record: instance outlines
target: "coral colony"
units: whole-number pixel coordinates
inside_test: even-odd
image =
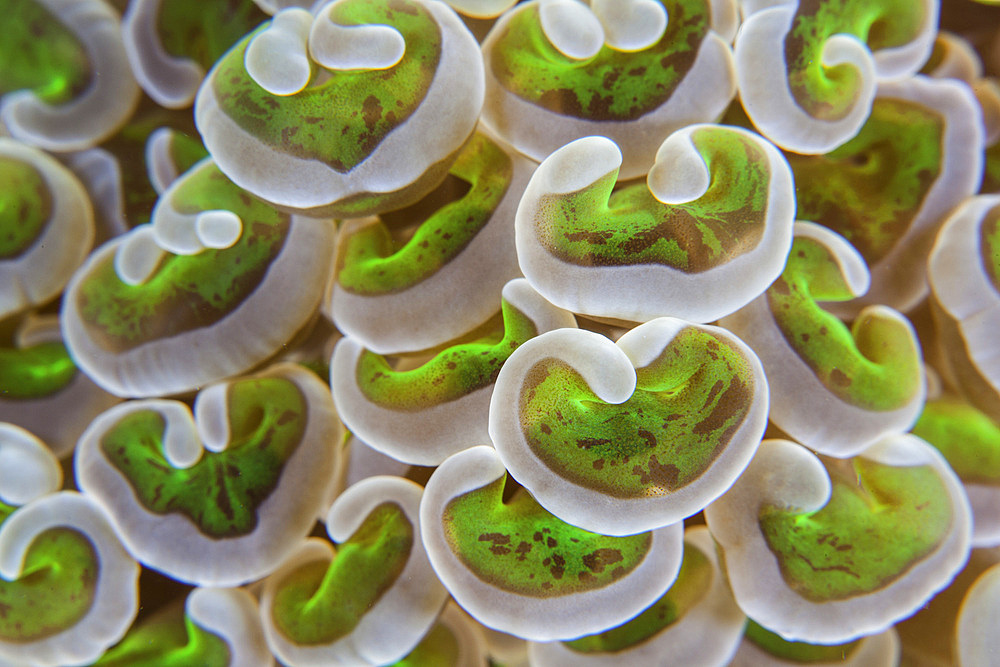
[[[962,0],[485,0],[0,0],[5,35],[0,44],[0,666],[581,666],[854,664],[997,665],[1000,648],[1000,84],[1000,8]]]

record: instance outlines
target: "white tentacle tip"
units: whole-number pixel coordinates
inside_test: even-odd
[[[577,192],[591,186],[597,181],[620,168],[623,154],[615,142],[603,136],[592,136],[578,139],[556,150],[544,160],[538,170],[545,179],[545,192],[552,194],[567,194]]]
[[[162,447],[164,456],[169,464],[176,469],[187,469],[196,464],[201,458],[203,451],[198,439],[198,434],[192,423],[191,416],[186,406],[175,402],[167,402],[159,405],[159,410],[164,420],[165,424],[162,440]]]
[[[153,275],[166,253],[156,240],[153,227],[147,224],[136,228],[122,242],[117,248],[114,257],[114,267],[118,276],[124,283],[134,286],[144,283]]]
[[[228,384],[217,384],[206,388],[199,393],[194,405],[195,419],[199,435],[205,449],[216,453],[224,451],[228,445],[230,437],[228,410]]]
[[[319,64],[329,69],[341,70],[364,69],[373,70],[392,68],[402,59],[406,49],[405,40],[399,31],[389,25],[355,25],[347,26],[336,23],[330,16],[333,6],[328,4],[317,16],[312,25],[309,35],[309,52],[312,59]]]
[[[298,93],[307,85],[311,77],[311,66],[307,50],[307,42],[313,17],[306,9],[293,8],[280,11],[264,31],[252,38],[246,49],[244,64],[248,74],[260,86],[273,95],[288,96]]]
[[[539,7],[539,16],[543,32],[552,45],[567,57],[577,60],[586,60],[596,55],[604,45],[605,39],[604,27],[590,8],[576,0],[541,0]]]
[[[233,246],[239,239],[243,231],[242,221],[239,216],[230,211],[222,210],[214,210],[201,213],[197,216],[195,223],[195,230],[198,238],[205,248],[223,249]]]
[[[59,490],[62,483],[62,470],[56,458],[41,440],[26,430],[9,423],[0,423],[0,500],[9,505],[22,506],[36,499]]]
[[[622,51],[637,51],[645,49],[655,44],[662,38],[668,23],[668,16],[665,7],[656,0],[591,0],[592,11],[603,27],[605,41],[609,47]]]
[[[707,191],[711,183],[711,175],[705,162],[691,141],[688,132],[679,132],[667,138],[656,153],[654,164],[647,175],[647,185],[651,193],[659,201],[665,204],[674,205],[690,202],[702,197]]]

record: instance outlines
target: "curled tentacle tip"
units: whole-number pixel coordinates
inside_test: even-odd
[[[309,55],[317,63],[331,70],[351,70],[356,69],[381,70],[393,67],[403,58],[406,48],[405,38],[397,29],[387,25],[341,25],[332,18],[333,5],[326,5],[316,17],[309,32]]]
[[[603,26],[590,8],[576,0],[539,0],[539,18],[542,29],[547,39],[564,55],[575,60],[586,60],[597,54],[603,46],[605,38]]]
[[[167,253],[157,241],[153,227],[148,225],[144,225],[134,230],[124,238],[116,248],[114,255],[114,268],[117,275],[126,285],[135,286],[145,283],[154,273]]]
[[[25,505],[36,499],[59,490],[62,483],[62,472],[57,460],[45,444],[29,431],[9,423],[0,422],[0,502],[15,506]]]
[[[650,47],[659,41],[667,28],[668,14],[664,5],[657,0],[592,0],[591,8],[603,27],[605,42],[609,47],[622,51],[639,51]]]
[[[307,85],[312,74],[307,48],[313,17],[307,10],[294,8],[281,11],[273,19],[268,27],[251,38],[246,48],[244,62],[247,73],[257,84],[273,95],[288,96],[298,93]]]

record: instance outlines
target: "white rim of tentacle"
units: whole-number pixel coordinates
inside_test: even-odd
[[[413,183],[431,166],[447,158],[472,134],[482,103],[484,91],[481,67],[470,67],[470,62],[479,62],[477,43],[456,14],[443,3],[414,0],[426,6],[441,28],[441,59],[424,100],[405,123],[388,134],[370,155],[347,173],[339,173],[317,160],[300,158],[276,151],[243,130],[221,110],[213,86],[215,68],[206,78],[198,93],[195,106],[195,120],[207,148],[221,168],[237,185],[275,204],[303,211],[325,207],[356,194],[367,193],[389,193],[403,189]],[[413,137],[436,137],[435,150],[429,150],[413,141]],[[441,123],[442,118],[465,119],[469,122]],[[258,156],[248,161],[247,155]]]
[[[292,381],[302,393],[307,406],[307,422],[299,445],[283,467],[278,485],[256,510],[257,526],[244,536],[216,539],[206,535],[186,516],[179,513],[157,514],[146,509],[137,499],[131,483],[99,451],[103,435],[131,413],[154,410],[165,418],[164,453],[178,468],[193,465],[205,451],[220,451],[226,444],[225,402],[229,382],[208,387],[195,403],[195,417],[184,403],[159,399],[132,401],[116,406],[96,418],[80,438],[75,459],[76,479],[82,490],[107,510],[125,547],[141,562],[179,580],[202,586],[235,587],[267,575],[306,538],[339,465],[340,450],[330,444],[339,442],[341,428],[327,387],[309,371],[294,364],[279,364],[254,377],[280,377]]]
[[[348,336],[339,340],[330,363],[330,383],[340,416],[349,430],[360,438],[370,447],[397,460],[414,465],[438,465],[451,455],[472,446],[491,443],[488,427],[489,407],[494,385],[490,383],[456,399],[415,411],[394,410],[370,400],[358,387],[356,367],[365,349],[361,343]],[[503,288],[503,299],[534,322],[539,334],[562,328],[576,328],[574,315],[552,305],[534,291],[525,279],[510,280]]]
[[[35,538],[49,529],[64,528],[77,531],[86,537],[94,548],[99,566],[94,601],[83,617],[71,627],[42,639],[26,643],[0,643],[0,654],[13,659],[55,665],[81,665],[93,662],[126,633],[138,611],[138,590],[139,566],[125,551],[104,512],[87,496],[72,491],[63,491],[44,496],[15,511],[0,526],[0,577],[11,581],[20,575],[27,552]]]
[[[486,102],[483,107],[482,123],[533,160],[540,162],[556,149],[583,136],[608,136],[620,145],[624,156],[620,178],[629,179],[645,175],[654,161],[658,146],[671,133],[694,123],[711,122],[720,117],[736,94],[736,74],[731,45],[735,11],[728,0],[712,0],[712,29],[701,44],[690,71],[677,86],[669,101],[637,119],[629,121],[590,121],[557,114],[520,98],[506,91],[495,77],[490,66],[490,51],[498,35],[516,12],[525,11],[535,3],[524,3],[500,17],[481,46],[486,65]],[[705,80],[717,82],[705,90]]]
[[[766,156],[769,174],[762,236],[756,246],[706,271],[688,273],[663,264],[635,264],[609,267],[589,266],[566,261],[552,255],[538,239],[537,218],[547,197],[579,191],[612,172],[621,164],[621,154],[615,143],[604,137],[583,137],[561,148],[547,158],[534,173],[519,204],[515,224],[518,258],[523,273],[538,291],[554,304],[576,313],[602,318],[641,322],[664,316],[678,317],[698,323],[713,322],[754,300],[781,274],[791,245],[795,205],[791,171],[780,151],[759,136],[739,128],[713,125],[695,125],[676,131],[659,146],[658,157],[665,165],[683,158],[684,173],[674,178],[666,178],[666,167],[651,170],[647,185],[661,201],[667,196],[676,203],[697,198],[709,182],[706,165],[690,137],[701,129],[734,133],[759,146]]]
[[[829,473],[817,457],[803,446],[786,440],[765,440],[751,465],[730,491],[704,510],[708,525],[724,556],[728,580],[739,605],[749,617],[787,640],[829,644],[840,643],[887,630],[893,623],[912,614],[938,591],[948,585],[956,573],[964,566],[970,550],[971,512],[961,483],[938,451],[911,433],[886,437],[859,455],[882,464],[896,466],[931,465],[943,483],[952,505],[948,531],[934,551],[912,565],[901,577],[873,593],[816,603],[788,588],[777,559],[760,532],[758,511],[764,504],[786,507],[793,511],[812,512],[827,504],[832,488]]]
[[[618,624],[640,612],[663,594],[676,577],[681,562],[683,527],[678,523],[652,531],[649,551],[641,563],[629,574],[602,588],[558,598],[529,597],[501,590],[471,573],[451,550],[442,526],[442,512],[449,501],[457,496],[482,488],[507,473],[494,449],[488,446],[477,446],[450,457],[435,471],[426,487],[420,510],[424,545],[436,573],[458,604],[483,625],[536,641],[571,638],[599,631]]]
[[[45,183],[51,202],[50,216],[31,245],[17,256],[0,261],[0,319],[32,306],[39,306],[57,296],[71,279],[74,270],[86,260],[96,234],[92,205],[88,193],[79,180],[72,172],[46,153],[19,141],[0,137],[0,156],[22,162],[33,168]]]
[[[108,3],[100,0],[37,0],[72,31],[91,59],[92,78],[89,86],[81,95],[62,105],[52,106],[42,101],[30,90],[16,91],[0,98],[0,118],[14,138],[47,150],[58,152],[80,150],[91,147],[108,137],[129,118],[139,100],[141,91],[135,79],[124,48],[118,14]]]
[[[268,643],[279,659],[293,665],[326,665],[356,660],[366,664],[387,664],[402,659],[416,646],[436,620],[447,599],[447,591],[437,579],[421,543],[420,502],[423,490],[418,484],[399,477],[377,476],[365,479],[348,488],[335,500],[326,517],[327,532],[335,543],[343,543],[353,535],[376,508],[386,503],[397,504],[411,525],[413,532],[413,544],[405,566],[393,583],[364,614],[351,632],[329,643],[303,646],[294,643],[275,626],[271,612],[275,596],[284,579],[298,568],[315,561],[330,561],[336,558],[334,547],[324,540],[310,540],[265,580],[261,603],[262,622]],[[386,627],[393,627],[392,636],[386,636]]]
[[[460,253],[438,271],[411,287],[394,293],[371,296],[355,294],[343,289],[334,278],[324,302],[338,328],[377,353],[388,354],[432,348],[460,336],[487,321],[500,307],[499,292],[508,281],[520,276],[511,221],[536,164],[501,145],[513,161],[513,175],[507,191],[488,222]],[[338,246],[355,229],[370,223],[365,218],[342,222],[338,236]]]

